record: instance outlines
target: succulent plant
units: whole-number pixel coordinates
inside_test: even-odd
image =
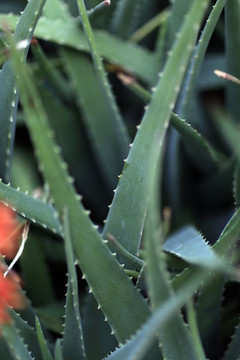
[[[240,178],[239,115],[239,48],[240,4],[238,0],[176,0],[172,2],[152,0],[120,0],[99,2],[95,0],[31,0],[27,1],[2,1],[0,8],[0,175],[0,202],[0,240],[3,233],[9,246],[14,242],[15,252],[7,259],[0,241],[1,269],[7,269],[0,277],[0,358],[6,360],[135,360],[176,360],[211,359],[236,360],[240,357],[239,328],[239,269],[238,237],[240,232],[239,195]],[[22,241],[18,248],[12,234],[23,230]],[[13,225],[3,221],[5,212],[15,219]],[[7,290],[13,285],[13,292]]]

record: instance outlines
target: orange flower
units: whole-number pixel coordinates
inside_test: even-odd
[[[9,314],[8,311],[9,306],[14,308],[19,309],[23,308],[25,305],[25,301],[23,296],[20,291],[19,278],[16,274],[12,273],[11,273],[6,277],[3,276],[4,270],[2,266],[1,265],[0,272],[0,327],[2,323],[3,324],[7,324],[11,323],[11,319]]]
[[[1,203],[0,204],[0,253],[10,259],[14,258],[16,254],[19,247],[19,240],[21,235],[22,229],[22,225],[18,221],[15,212],[9,207]]]

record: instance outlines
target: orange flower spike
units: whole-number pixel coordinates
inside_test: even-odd
[[[22,225],[18,221],[15,212],[11,208],[7,206],[0,202],[0,253],[10,259],[14,258],[16,254],[19,247],[19,240],[21,236],[22,229]]]
[[[5,278],[3,274],[4,270],[2,267],[0,270],[0,326],[1,328],[1,324],[7,324],[11,323],[11,319],[9,315],[8,310],[9,306],[14,308],[19,309],[23,308],[26,304],[26,302],[23,296],[20,291],[19,281],[19,277],[14,274],[10,274],[6,277]]]

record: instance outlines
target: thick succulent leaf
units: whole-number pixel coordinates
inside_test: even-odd
[[[71,20],[69,11],[65,2],[61,0],[46,0],[46,3],[43,10],[43,15],[47,17],[48,18],[55,19],[59,19],[67,21],[69,21]]]
[[[172,48],[173,44],[176,39],[176,35],[180,30],[184,22],[184,20],[189,10],[190,10],[191,4],[188,0],[184,0],[180,2],[174,1],[171,5],[170,15],[168,21],[168,32],[167,30],[168,38],[168,50]]]
[[[234,246],[238,239],[240,234],[240,209],[237,209],[232,216],[224,228],[217,241],[213,246],[215,253],[223,259],[228,259],[229,255],[229,250]],[[179,275],[174,278],[173,281],[174,288],[178,289],[187,281],[191,281],[191,279],[195,274],[199,272],[199,270],[195,268],[189,268],[184,271]]]
[[[240,344],[239,340],[240,334],[240,326],[238,323],[238,325],[233,336],[230,344],[227,351],[224,356],[223,360],[239,360],[240,358]]]
[[[162,151],[162,146],[167,127],[169,123],[171,112],[177,97],[179,88],[193,48],[201,21],[207,5],[209,1],[203,1],[200,3],[195,1],[193,4],[182,29],[180,32],[155,91],[152,96],[152,100],[147,109],[128,156],[107,218],[103,234],[105,238],[107,233],[111,233],[128,251],[134,254],[138,252],[150,193],[156,166],[159,157]]]
[[[221,332],[222,308],[223,295],[225,282],[225,274],[221,273],[216,276],[210,274],[209,280],[207,284],[203,284],[197,302],[197,308],[196,306],[197,314],[198,326],[204,348],[205,349],[207,358],[220,358],[221,340]]]
[[[57,360],[63,360],[62,350],[61,341],[62,340],[58,339],[57,340],[55,344],[54,351],[54,359]]]
[[[102,312],[98,310],[98,305],[92,294],[88,293],[84,299],[84,303],[82,307],[82,322],[83,326],[84,340],[86,351],[87,359],[96,360],[102,359],[106,356],[117,347],[118,344],[115,336],[111,333],[111,329],[108,323],[104,320],[104,316]],[[92,344],[94,338],[94,348]]]
[[[137,45],[130,42],[126,42],[112,35],[97,29],[94,33],[99,53],[108,61],[124,68],[144,81],[144,82],[152,84],[155,80],[155,60],[155,56],[145,49]],[[57,19],[55,20],[41,17],[35,30],[34,36],[40,39],[53,42],[62,45],[70,46],[77,50],[86,52],[90,51],[87,40],[82,30],[80,29],[76,20],[68,21]],[[7,22],[11,30],[15,30],[19,17],[14,15],[10,15],[0,14],[0,29],[3,30],[2,23]]]
[[[44,336],[39,319],[36,316],[36,331],[39,343],[40,349],[41,349],[42,357],[43,360],[53,360],[53,358],[49,349],[49,346]]]
[[[12,188],[10,185],[6,185],[0,182],[0,200],[4,203],[8,204],[12,208],[18,212],[21,216],[33,222],[38,224],[46,229],[46,228],[55,233],[62,234],[61,225],[58,219],[58,215],[55,209],[49,204],[39,199],[33,197],[25,193],[22,193],[20,190]]]
[[[104,98],[104,100],[111,116],[114,129],[114,132],[116,132],[115,140],[118,145],[118,150],[120,155],[123,160],[128,153],[128,147],[130,140],[127,130],[122,118],[111,88],[107,75],[104,68],[102,59],[99,52],[97,44],[97,40],[94,35],[83,0],[77,0],[81,22],[84,30],[85,35],[87,38],[95,70]]]
[[[1,115],[0,120],[1,133],[0,150],[0,175],[5,181],[9,181],[10,177],[10,172],[11,162],[14,140],[16,121],[16,111],[18,103],[18,92],[16,80],[12,70],[10,61],[7,61],[4,65],[0,73],[0,111]],[[18,42],[26,39],[30,41],[35,28],[41,14],[41,11],[45,3],[45,0],[30,0],[16,26],[16,29],[14,35],[14,40]],[[27,45],[24,50],[22,55],[24,60],[27,55],[29,45]],[[9,22],[0,21],[3,27]]]
[[[66,170],[66,165],[62,160],[59,154],[59,150],[54,141],[52,132],[49,127],[47,118],[34,83],[30,75],[28,67],[19,60],[18,54],[12,47],[12,60],[16,71],[20,74],[19,78],[21,89],[21,101],[25,112],[27,124],[30,131],[37,155],[40,161],[41,169],[48,184],[56,207],[61,214],[66,206],[69,208],[69,216],[73,245],[76,258],[83,273],[92,291],[115,333],[120,342],[126,340],[143,323],[150,313],[148,306],[143,298],[136,289],[107,247],[101,238],[97,230],[93,225],[77,196],[72,184],[72,180],[69,176]],[[128,297],[126,302],[126,293],[128,293]]]
[[[106,360],[136,360],[136,359],[140,360],[144,358],[152,344],[155,339],[155,334],[159,332],[161,329],[172,317],[180,309],[182,305],[188,301],[188,300],[198,288],[202,280],[207,276],[205,272],[201,272],[193,278],[191,282],[185,284],[182,288],[176,295],[172,295],[170,299],[167,300],[157,308],[142,328],[138,331],[136,335],[124,345],[111,354]]]
[[[158,224],[158,207],[154,203],[158,197],[153,191],[148,211],[144,234],[144,241],[146,248],[146,266],[147,282],[151,304],[154,310],[173,296],[173,292],[171,284],[169,281],[166,265],[166,260],[162,250],[162,244],[164,237],[163,228],[164,228],[163,224]],[[162,327],[158,334],[163,355],[163,357],[170,360],[193,359],[198,359],[191,336],[180,312],[176,312]]]
[[[101,85],[99,82],[90,58],[85,55],[70,49],[63,49],[61,52],[62,58],[76,93],[76,97],[81,106],[84,116],[86,127],[95,155],[98,160],[99,169],[103,175],[105,181],[112,191],[116,187],[118,176],[122,171],[124,155],[118,140],[120,135],[118,130],[114,123],[111,112],[105,101]],[[90,82],[91,87],[88,86]],[[93,104],[93,98],[94,100],[94,107]]]
[[[240,205],[240,167],[239,163],[238,163],[234,172],[234,181],[233,186],[234,184],[233,190],[235,201],[236,206],[239,207]]]
[[[67,261],[68,271],[68,287],[66,299],[66,305],[64,331],[63,335],[62,346],[63,358],[66,360],[74,360],[77,353],[79,359],[86,359],[85,352],[82,330],[81,318],[80,313],[79,304],[77,276],[74,262],[74,258],[71,240],[71,230],[69,226],[68,212],[66,208],[64,215],[64,233],[65,249]]]
[[[0,338],[0,357],[5,360],[12,360],[14,359],[9,351],[7,346],[3,338]]]
[[[18,332],[17,328],[13,325],[9,326],[4,326],[2,329],[2,335],[9,350],[15,360],[23,359],[26,360],[34,360],[34,358],[33,358],[28,350],[27,345],[25,345],[23,341]]]
[[[226,1],[225,12],[225,37],[226,59],[226,72],[239,78],[240,78],[240,65],[238,59],[240,55],[240,41],[239,37],[234,35],[240,31],[240,4],[238,0],[232,0],[230,4],[229,1]],[[240,91],[240,87],[235,85],[230,81],[226,83],[226,103],[228,111],[235,120],[238,120],[240,115],[239,104]]]
[[[126,0],[119,0],[116,5],[115,11],[111,20],[111,27],[110,25],[111,32],[113,32],[124,38],[128,38],[136,28],[138,24],[141,12],[144,10],[149,1],[143,0],[130,1]]]
[[[217,23],[226,2],[226,0],[217,0],[213,7],[205,26],[203,30],[200,38],[192,56],[185,79],[183,87],[180,94],[180,98],[178,102],[178,111],[179,115],[190,120],[191,122],[193,112],[192,105],[194,102],[192,101],[194,94],[197,82],[199,75],[209,43],[211,39]]]
[[[210,246],[206,243],[204,239],[198,231],[192,226],[188,225],[189,226],[185,226],[167,238],[167,239],[163,246],[164,250],[173,254],[194,265],[205,266],[211,268],[219,268],[221,265],[221,260],[216,255]]]
[[[27,346],[28,350],[34,358],[36,360],[42,360],[41,353],[35,329],[29,325],[26,321],[24,321],[22,317],[19,315],[13,310],[10,311],[11,317],[14,321],[14,324],[17,328],[17,330],[22,339]]]
[[[217,151],[193,126],[173,112],[171,113],[170,123],[179,134],[186,145],[188,145],[191,149],[194,148],[196,153],[204,159],[209,160],[209,156],[215,165],[220,165],[223,160],[224,156]],[[148,104],[151,100],[151,94],[146,90],[139,84],[134,80],[127,82],[128,81],[123,82],[129,89],[146,103]]]

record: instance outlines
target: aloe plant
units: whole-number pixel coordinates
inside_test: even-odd
[[[6,2],[0,6],[0,126],[0,201],[13,209],[21,224],[30,224],[27,242],[23,239],[17,257],[22,254],[15,268],[22,280],[21,309],[9,309],[5,321],[0,319],[0,356],[5,359],[69,360],[74,359],[99,360],[167,359],[171,360],[216,359],[236,359],[240,358],[238,300],[234,294],[239,288],[239,253],[237,243],[239,235],[239,183],[238,77],[237,46],[239,39],[235,32],[238,25],[239,1],[177,0],[169,5],[154,0],[144,1],[31,0]],[[219,79],[212,70],[223,70],[224,79]],[[2,268],[9,266],[10,260],[2,258]],[[5,303],[0,282],[0,305]]]

